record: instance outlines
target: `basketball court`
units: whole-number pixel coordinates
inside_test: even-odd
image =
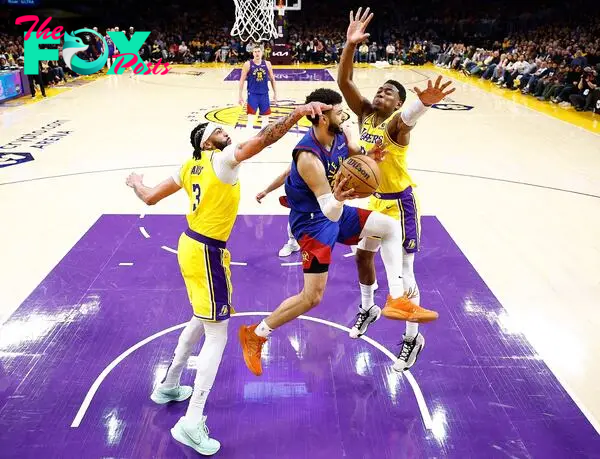
[[[447,72],[458,90],[422,118],[412,134],[409,161],[423,210],[423,248],[415,263],[423,305],[440,312],[440,320],[421,327],[427,343],[415,367],[402,375],[391,370],[405,324],[381,318],[360,341],[347,337],[361,296],[351,248],[337,245],[324,302],[309,314],[275,332],[269,340],[262,378],[254,377],[244,365],[236,334],[239,324],[256,322],[303,285],[299,254],[279,259],[277,252],[286,239],[286,210],[277,202],[284,189],[272,193],[259,205],[254,198],[289,164],[292,148],[309,127],[305,121],[241,169],[242,203],[231,241],[235,314],[223,362],[207,404],[208,426],[223,445],[218,458],[374,458],[485,457],[549,458],[600,457],[600,348],[598,302],[600,292],[600,125],[596,119],[553,107],[528,105],[527,99],[478,84]],[[177,263],[177,239],[186,226],[187,199],[182,192],[149,209],[124,184],[130,171],[142,172],[148,185],[166,178],[192,153],[188,133],[205,118],[222,124],[236,141],[258,132],[236,104],[239,70],[229,66],[177,67],[166,76],[108,76],[40,102],[19,107],[0,108],[0,237],[2,241],[0,276],[0,456],[4,458],[75,457],[194,457],[191,451],[173,440],[169,430],[185,411],[186,403],[158,407],[148,396],[163,376],[190,308]],[[280,99],[273,116],[285,116],[316,87],[336,88],[337,69],[304,65],[276,68]],[[369,99],[384,80],[394,78],[410,89],[441,73],[434,66],[379,68],[365,66],[355,71],[355,81]],[[379,256],[377,303],[384,303],[388,286]],[[182,381],[191,385],[195,374],[193,359]],[[358,127],[346,106],[349,124]]]

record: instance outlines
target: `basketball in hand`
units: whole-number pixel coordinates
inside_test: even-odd
[[[368,156],[364,155],[356,155],[346,159],[342,164],[339,173],[340,179],[348,178],[348,182],[344,185],[344,191],[352,189],[360,198],[364,198],[373,194],[379,186],[381,177],[379,168],[376,162]]]

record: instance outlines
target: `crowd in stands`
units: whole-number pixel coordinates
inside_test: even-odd
[[[447,43],[434,60],[437,66],[458,70],[473,77],[492,81],[497,85],[508,90],[520,90],[522,94],[529,95],[543,101],[548,101],[558,104],[564,108],[573,107],[579,111],[592,111],[600,113],[600,20],[587,26],[572,29],[548,26],[506,38],[502,43],[498,42],[488,48],[469,46],[464,43]]]
[[[453,1],[432,0],[425,3],[412,5],[408,11],[399,8],[390,0],[379,0],[377,9],[389,12],[377,15],[370,27],[371,37],[356,49],[355,61],[367,63],[386,61],[390,64],[422,65],[426,62],[461,71],[473,77],[492,81],[501,87],[579,110],[594,110],[600,113],[600,16],[590,9],[588,0],[575,0],[575,12],[541,6],[532,14],[519,13],[519,9],[506,8],[506,1],[476,2],[472,0],[463,0],[459,9]],[[151,34],[139,52],[144,60],[178,63],[210,62],[236,64],[251,58],[253,43],[245,43],[230,35],[234,10],[215,6],[202,9],[186,9],[186,4],[165,9],[159,18],[155,13],[153,0],[149,0],[148,5],[130,18],[144,30],[151,30]],[[294,62],[332,64],[338,62],[344,46],[347,17],[338,12],[352,7],[350,0],[339,0],[333,8],[329,2],[318,2],[301,11],[287,13],[286,42],[291,51]],[[0,70],[20,67],[24,64],[23,36],[0,33]],[[40,63],[40,86],[50,86],[78,76],[67,68],[61,54],[58,61]],[[90,34],[82,38],[90,47],[79,56],[93,61],[102,51],[103,42]],[[99,32],[105,36],[111,55],[117,52],[107,31],[120,31],[118,27],[107,27]],[[273,41],[263,43],[265,58],[269,60],[274,45]],[[111,0],[114,9],[122,3],[130,6],[136,0]],[[133,26],[121,29],[128,37],[135,32]],[[317,18],[327,18],[325,24]],[[87,25],[78,23],[77,29]]]

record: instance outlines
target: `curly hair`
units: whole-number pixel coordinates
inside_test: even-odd
[[[318,102],[329,105],[334,105],[341,104],[343,100],[341,94],[331,89],[325,88],[321,88],[314,91],[307,96],[305,103]],[[319,121],[318,117],[307,116],[308,120],[314,125],[317,125]]]

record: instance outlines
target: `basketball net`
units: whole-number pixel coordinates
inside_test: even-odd
[[[251,39],[257,42],[270,40],[278,37],[274,19],[273,0],[234,0],[236,9],[235,16],[235,22],[231,32],[231,36],[239,36],[242,41],[245,42]]]

